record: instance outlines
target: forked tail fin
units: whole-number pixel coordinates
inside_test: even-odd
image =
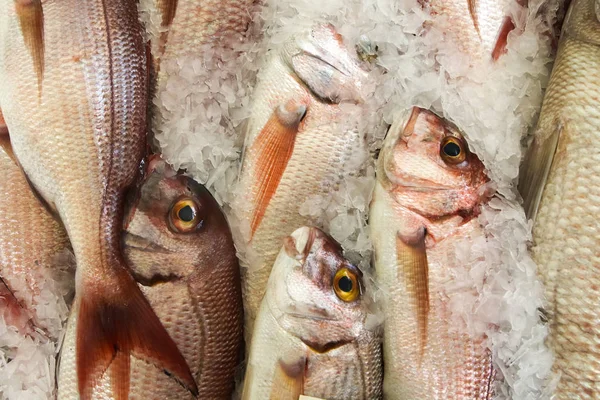
[[[76,360],[79,392],[81,400],[91,399],[94,388],[103,376],[109,369],[112,391],[116,400],[125,400],[129,398],[130,373],[130,358],[131,354],[156,366],[175,379],[196,397],[198,393],[197,385],[186,361],[145,298],[133,279],[125,269],[120,269],[118,279],[95,283],[89,287],[84,286],[78,302],[79,310],[76,339]]]

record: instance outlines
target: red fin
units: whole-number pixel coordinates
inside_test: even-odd
[[[15,7],[18,17],[25,44],[28,48],[33,60],[34,66],[38,80],[38,92],[41,93],[41,86],[44,70],[44,20],[42,4],[42,0],[15,0]]]
[[[157,368],[161,368],[197,397],[198,391],[197,386],[186,361],[130,275],[123,269],[117,280],[109,282],[94,282],[93,288],[84,287],[79,299],[79,309],[76,352],[78,381],[78,386],[81,400],[91,399],[93,389],[110,366],[112,371],[110,377],[115,400],[124,400],[128,398],[130,377],[130,354],[154,364]]]
[[[8,136],[8,129],[0,108],[0,138],[5,137],[3,136]]]
[[[304,375],[307,361],[305,357],[301,357],[296,360],[288,363],[281,359],[279,361],[275,371],[275,375],[273,378],[273,384],[270,395],[270,400],[297,400],[303,392]]]
[[[296,136],[298,132],[300,123],[306,112],[306,106],[290,101],[285,106],[281,106],[276,109],[260,133],[252,146],[257,154],[256,159],[255,184],[257,188],[256,196],[251,224],[251,235],[253,235],[260,224],[271,199],[277,188],[293,152]]]
[[[507,39],[510,32],[515,29],[515,25],[510,17],[505,17],[505,18],[500,28],[496,42],[495,46],[492,52],[492,57],[493,61],[497,61],[502,55],[506,53]]]
[[[178,4],[178,0],[158,0],[158,4],[157,7],[162,15],[161,27],[169,27],[172,23],[174,19],[176,12]]]
[[[18,300],[5,282],[0,277],[0,317],[3,317],[7,325],[15,327],[20,332],[23,334],[28,334],[33,332],[33,328],[30,315],[24,307],[22,307]]]
[[[430,306],[429,300],[428,273],[428,265],[425,244],[425,238],[426,232],[425,228],[421,228],[413,237],[405,237],[398,234],[397,241],[397,254],[398,264],[400,269],[399,274],[405,277],[408,293],[414,298],[416,305],[417,319],[420,337],[420,355],[422,359],[427,340],[428,317]]]
[[[476,9],[478,0],[467,0],[468,4],[469,12],[474,25],[474,27],[479,37],[481,38],[481,36],[479,24],[479,20],[477,15],[477,11]]]

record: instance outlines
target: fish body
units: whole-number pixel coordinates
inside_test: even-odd
[[[0,137],[0,170],[4,173],[0,185],[0,231],[4,233],[0,237],[0,277],[4,287],[8,305],[12,304],[13,314],[17,306],[21,309],[20,315],[38,328],[44,330],[50,337],[58,338],[63,317],[51,311],[55,304],[48,304],[42,292],[46,284],[50,285],[61,278],[69,265],[61,265],[60,255],[71,249],[65,230],[56,219],[46,211],[43,205],[32,191],[12,152],[9,141]],[[8,301],[12,295],[13,300]]]
[[[274,265],[266,294],[263,300],[256,322],[245,379],[242,399],[297,399],[301,395],[327,399],[381,399],[381,344],[376,330],[370,331],[366,326],[370,296],[365,290],[361,272],[343,258],[341,246],[318,228],[303,227],[298,229],[285,239],[285,243]]]
[[[123,239],[125,256],[131,268],[131,272],[155,312],[183,354],[197,383],[200,399],[230,399],[234,386],[234,375],[242,349],[243,337],[243,311],[238,262],[227,222],[217,203],[206,189],[189,178],[176,173],[156,156],[149,162],[145,180],[130,198],[126,213]],[[131,363],[130,397],[140,399],[193,399],[192,394],[154,365],[132,355]],[[58,399],[77,399],[77,384],[75,369],[75,352],[77,309],[73,309],[67,329],[59,366]],[[97,385],[93,399],[114,399],[109,380],[107,376]]]
[[[600,94],[600,23],[598,19],[599,5],[592,0],[573,0],[564,24],[558,51],[531,147],[525,157],[520,177],[519,190],[523,197],[527,216],[534,219],[532,257],[537,264],[540,276],[545,286],[550,332],[548,343],[555,353],[554,371],[562,373],[556,394],[559,399],[583,398],[588,399],[600,397],[600,350],[597,345],[600,340],[598,301],[600,294],[600,237],[597,233],[597,213],[600,206],[600,187],[598,183],[600,148],[600,106],[597,101]]]
[[[146,21],[146,29],[150,34],[153,56],[158,63],[161,59],[173,60],[185,56],[192,55],[206,45],[219,46],[233,45],[243,39],[250,23],[251,9],[260,0],[211,0],[207,1],[189,0],[151,0],[143,1],[141,9],[142,19]]]
[[[508,34],[516,27],[509,13],[511,6],[516,8],[516,4],[523,2],[518,0],[464,0],[456,1],[434,0],[426,0],[422,1],[429,6],[430,12],[434,15],[445,16],[447,19],[444,27],[440,26],[451,39],[456,42],[460,49],[474,60],[497,60],[505,51]]]
[[[429,111],[414,107],[410,113],[397,120],[388,133],[377,163],[377,180],[370,209],[370,226],[373,243],[376,274],[384,292],[384,395],[390,399],[487,399],[492,397],[492,369],[490,352],[484,346],[485,337],[475,337],[462,330],[452,317],[447,290],[457,285],[453,271],[456,243],[483,234],[475,216],[479,205],[484,200],[481,191],[487,180],[482,163],[469,151],[464,139],[456,127]],[[474,288],[459,288],[466,295],[477,295]]]
[[[357,57],[345,48],[339,35],[331,25],[319,25],[306,34],[293,37],[280,49],[272,51],[270,59],[260,74],[254,94],[251,117],[248,121],[239,187],[239,197],[233,205],[235,213],[246,227],[244,242],[239,244],[242,249],[246,249],[243,273],[247,335],[252,334],[252,326],[265,291],[271,268],[282,244],[282,240],[297,228],[310,222],[308,217],[299,214],[300,205],[312,196],[327,195],[340,184],[345,166],[350,160],[353,151],[364,139],[358,131],[348,128],[360,113],[351,113],[341,110],[340,102],[360,103],[362,84],[365,73],[358,64]]]
[[[97,382],[105,377],[105,371],[111,367],[111,383],[116,399],[125,399],[129,392],[129,360],[132,353],[167,370],[194,394],[197,388],[189,367],[131,276],[121,250],[121,233],[126,189],[134,183],[146,142],[147,79],[145,50],[135,2],[121,0],[80,2],[75,0],[17,2],[4,0],[0,4],[0,103],[16,157],[35,189],[60,218],[70,239],[76,259],[76,291],[74,303],[77,313],[76,368],[81,399],[89,399]]]

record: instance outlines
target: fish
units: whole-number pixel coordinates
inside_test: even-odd
[[[273,267],[267,290],[256,321],[244,383],[242,400],[264,399],[297,400],[300,395],[333,400],[340,399],[382,399],[382,369],[380,329],[367,327],[371,300],[365,286],[363,273],[344,258],[342,248],[335,240],[318,228],[305,226],[299,228],[286,238]]]
[[[485,336],[475,336],[457,329],[452,317],[446,290],[453,281],[453,266],[457,261],[453,260],[457,243],[483,234],[481,226],[475,217],[490,195],[486,185],[488,181],[483,164],[469,149],[465,137],[454,124],[429,110],[413,107],[394,121],[387,134],[377,162],[376,182],[370,207],[369,222],[373,244],[375,275],[385,296],[382,303],[384,321],[383,346],[384,368],[384,397],[392,399],[492,399],[494,374],[490,352],[485,346]],[[475,288],[454,289],[477,295]]]
[[[515,23],[510,13],[511,9],[518,10],[522,13],[526,13],[527,0],[462,0],[458,1],[436,0],[419,0],[425,6],[434,17],[445,16],[448,22],[439,28],[459,46],[460,50],[469,56],[474,63],[483,60],[497,61],[506,51],[508,35],[515,29]]]
[[[239,265],[227,221],[218,204],[206,188],[183,174],[178,174],[156,154],[146,163],[144,180],[129,193],[124,220],[123,243],[124,254],[134,278],[160,320],[181,351],[191,369],[198,386],[198,399],[230,399],[234,389],[236,369],[243,351],[243,311]],[[155,365],[139,357],[131,355],[130,395],[136,398],[193,399],[193,395]],[[75,364],[77,309],[72,309],[59,362],[58,399],[77,399],[77,379],[74,368]],[[110,379],[106,375],[94,389],[94,398],[113,398]]]
[[[47,211],[31,189],[14,156],[8,137],[0,135],[0,170],[4,173],[0,183],[0,258],[0,293],[6,300],[5,306],[11,310],[10,315],[19,315],[19,323],[12,326],[29,327],[28,332],[32,331],[34,326],[49,337],[57,339],[60,333],[61,321],[58,313],[48,313],[47,299],[41,295],[46,283],[60,284],[63,278],[70,275],[70,264],[61,264],[61,255],[70,252],[70,244],[67,234],[59,221]],[[23,321],[28,321],[24,326]]]
[[[547,343],[556,356],[552,371],[562,374],[556,390],[556,399],[590,399],[600,397],[600,350],[597,345],[600,340],[600,330],[595,322],[599,315],[597,300],[600,295],[600,253],[600,238],[597,234],[597,211],[600,204],[599,173],[598,160],[600,153],[599,139],[600,119],[600,36],[599,3],[592,0],[573,0],[565,19],[555,61],[531,144],[524,157],[520,172],[518,187],[527,217],[533,221],[533,233],[531,254],[538,267],[538,273],[544,285],[547,304],[544,310],[547,317],[550,331]]]
[[[277,256],[283,239],[299,227],[311,223],[310,217],[299,215],[300,205],[312,196],[327,195],[338,187],[343,177],[342,172],[352,156],[352,150],[365,140],[363,133],[349,127],[361,114],[342,110],[341,103],[361,106],[364,101],[365,72],[354,49],[350,50],[344,46],[343,39],[332,24],[315,25],[310,31],[292,37],[278,50],[274,50],[259,77],[253,96],[251,114],[246,129],[241,171],[236,191],[239,195],[231,206],[243,229],[242,239],[236,240],[236,244],[245,254],[242,261],[242,272],[246,327],[246,340],[249,344],[253,323],[265,291],[271,268]]]
[[[121,0],[101,1],[51,0],[43,2],[41,12],[27,14],[29,24],[22,23],[25,10],[17,4],[29,2],[2,0],[0,4],[0,102],[15,156],[31,184],[49,209],[58,215],[69,237],[76,260],[76,281],[74,307],[77,311],[76,352],[77,389],[81,400],[91,399],[94,388],[109,369],[112,390],[117,400],[127,399],[129,392],[131,354],[157,366],[173,377],[193,395],[198,389],[189,366],[132,277],[122,252],[121,236],[126,190],[134,184],[145,152],[148,93],[147,59],[136,2]],[[43,25],[43,35],[31,32]],[[42,62],[35,58],[43,52]]]

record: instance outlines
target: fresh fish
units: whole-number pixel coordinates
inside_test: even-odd
[[[77,265],[74,307],[77,315],[76,350],[77,387],[82,400],[90,399],[96,385],[110,368],[111,387],[116,399],[128,398],[130,377],[130,354],[159,367],[174,377],[193,394],[197,393],[197,387],[186,361],[130,275],[121,250],[121,235],[125,191],[135,180],[145,147],[147,92],[146,56],[136,2],[121,0],[92,0],[83,2],[74,0],[22,1],[0,0],[0,102],[16,157],[32,184],[43,199],[60,217],[71,241]]]
[[[600,205],[600,133],[600,24],[599,20],[600,4],[592,0],[573,0],[565,21],[553,70],[543,103],[533,142],[522,166],[519,186],[527,216],[534,219],[532,255],[545,285],[550,332],[548,343],[556,355],[554,369],[562,374],[556,393],[559,399],[591,399],[600,397],[600,336],[598,300],[600,296],[600,239],[598,232],[598,212]]]
[[[518,10],[516,4],[526,4],[528,0],[419,0],[424,4],[429,6],[430,11],[434,16],[438,15],[447,17],[447,24],[439,27],[459,46],[462,51],[472,57],[473,61],[490,59],[497,60],[506,50],[508,34],[515,29],[515,25],[509,12],[511,8]]]
[[[352,150],[365,138],[347,122],[360,117],[351,112],[343,111],[339,102],[358,103],[362,101],[361,91],[366,74],[360,67],[357,56],[346,49],[340,36],[332,25],[318,25],[307,34],[294,37],[279,50],[275,51],[260,76],[254,94],[251,117],[248,123],[238,199],[233,205],[235,213],[246,227],[245,243],[238,243],[239,247],[246,249],[245,257],[247,270],[243,269],[246,335],[251,334],[252,326],[265,291],[271,268],[279,251],[283,239],[300,226],[310,223],[309,218],[300,215],[299,210],[303,202],[315,195],[327,195],[339,185],[345,165],[350,161]]]
[[[343,256],[341,247],[337,242],[317,228],[301,227],[287,237],[275,263],[256,322],[245,379],[242,400],[260,399],[295,400],[301,395],[332,400],[339,399],[382,399],[382,376],[381,343],[376,330],[370,330],[366,328],[369,305],[369,295],[365,290],[361,271],[347,261]]]
[[[199,399],[230,399],[234,386],[234,374],[242,351],[243,335],[243,313],[238,262],[227,222],[217,203],[207,190],[190,178],[177,174],[156,156],[148,163],[148,171],[137,195],[132,197],[125,217],[124,252],[134,277],[156,313],[186,359],[198,386]],[[130,395],[140,399],[193,399],[192,394],[152,363],[133,355],[131,359]],[[74,309],[69,321],[59,367],[59,399],[77,399],[77,379],[75,373],[76,326],[79,310]],[[110,377],[105,376],[94,389],[94,399],[113,399]]]
[[[42,330],[50,337],[58,338],[61,322],[58,313],[48,312],[47,299],[41,297],[44,285],[49,281],[55,282],[68,273],[65,269],[70,265],[60,265],[60,256],[71,248],[65,231],[58,221],[45,210],[41,202],[36,198],[15,159],[7,137],[0,135],[0,169],[3,174],[0,184],[0,254],[0,290],[0,296],[7,300],[4,304],[9,310],[11,316],[20,315],[19,321],[25,320]],[[4,307],[0,303],[0,310]]]
[[[387,295],[384,304],[384,394],[388,399],[487,399],[492,397],[493,374],[490,353],[484,346],[485,337],[474,337],[456,328],[457,324],[453,322],[445,290],[452,285],[455,248],[457,242],[483,234],[476,218],[479,206],[486,198],[484,186],[488,180],[482,163],[469,149],[463,136],[454,125],[429,111],[415,107],[405,117],[401,118],[390,128],[378,160],[377,179],[370,211],[370,223],[377,277]],[[472,288],[462,288],[464,292],[476,294]]]

